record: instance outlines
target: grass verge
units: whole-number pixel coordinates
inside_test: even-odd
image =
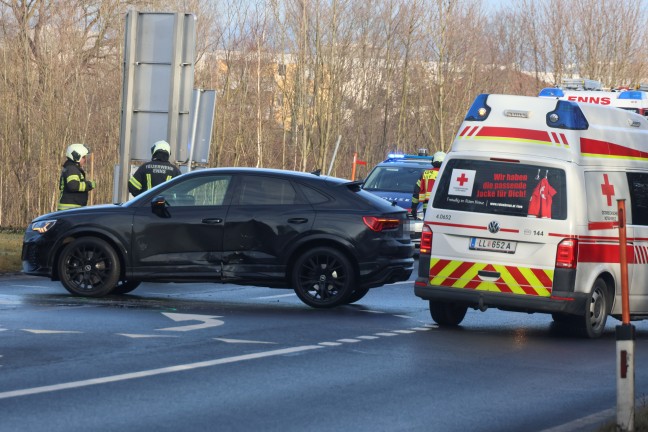
[[[7,273],[13,273],[20,272],[22,269],[21,255],[22,247],[22,242],[24,231],[7,229],[0,229],[0,274]]]

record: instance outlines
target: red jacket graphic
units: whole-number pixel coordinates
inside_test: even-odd
[[[531,195],[528,212],[528,216],[532,217],[551,218],[551,210],[553,197],[557,192],[548,182],[547,178],[543,178],[538,184]]]

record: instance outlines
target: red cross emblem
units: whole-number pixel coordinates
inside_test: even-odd
[[[607,201],[607,205],[610,206],[612,205],[612,198],[615,194],[614,187],[613,185],[609,183],[608,174],[604,174],[604,182],[601,186],[602,194],[606,196]]]
[[[458,177],[455,179],[459,182],[460,186],[463,186],[464,183],[469,181],[469,179],[470,178],[466,177],[465,173],[462,172],[460,177]]]

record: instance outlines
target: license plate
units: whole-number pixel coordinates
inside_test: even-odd
[[[481,250],[498,252],[507,253],[515,253],[517,243],[513,241],[507,241],[491,239],[477,238],[470,238],[470,244],[469,249],[474,250]]]

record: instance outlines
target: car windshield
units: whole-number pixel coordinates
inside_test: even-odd
[[[417,181],[421,176],[424,170],[431,167],[431,165],[423,165],[417,164],[412,166],[378,166],[370,173],[365,182],[363,188],[368,191],[377,191],[404,192],[411,193]]]

